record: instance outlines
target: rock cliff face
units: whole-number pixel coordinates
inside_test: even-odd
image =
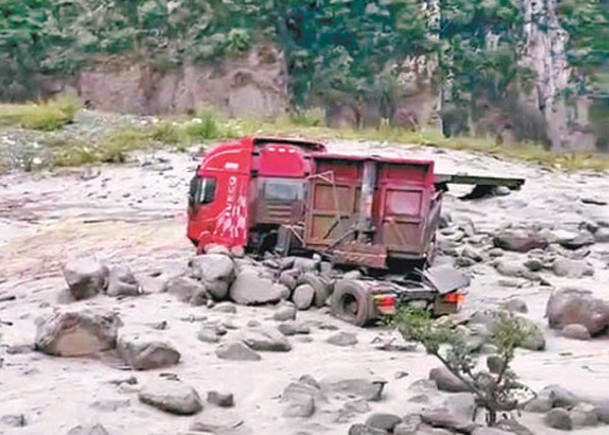
[[[558,0],[523,0],[525,15],[526,50],[522,63],[537,74],[534,92],[530,95],[525,97],[526,103],[535,107],[543,114],[547,124],[547,133],[553,148],[558,150],[571,149],[595,149],[595,138],[588,125],[588,109],[591,103],[585,95],[578,95],[567,104],[564,92],[571,87],[577,87],[574,82],[577,72],[572,69],[567,61],[566,48],[569,36],[561,26],[557,12]]]
[[[75,91],[88,106],[93,109],[153,115],[172,113],[182,113],[194,110],[201,104],[208,104],[222,109],[232,116],[239,116],[255,114],[265,116],[276,116],[286,111],[289,101],[287,77],[282,53],[274,46],[257,46],[245,57],[225,59],[212,65],[186,65],[166,71],[156,71],[144,62],[130,63],[119,65],[108,64],[80,72],[74,83]]]

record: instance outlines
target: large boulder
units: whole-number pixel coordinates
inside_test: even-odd
[[[333,394],[339,394],[347,396],[351,398],[358,397],[368,401],[377,401],[381,400],[383,389],[387,382],[383,379],[377,378],[353,378],[349,377],[345,378],[339,378],[329,377],[320,381],[321,388],[324,393]]]
[[[239,304],[246,305],[258,305],[271,303],[275,303],[281,300],[282,296],[282,291],[278,286],[274,286],[272,280],[260,277],[258,271],[254,269],[248,268],[238,274],[230,289],[230,296],[232,300]]]
[[[315,290],[311,285],[307,284],[302,284],[297,287],[294,291],[292,298],[295,305],[298,310],[306,310],[310,308],[313,303],[315,296]]]
[[[145,338],[137,334],[129,334],[120,337],[117,344],[117,351],[120,358],[128,365],[137,370],[148,370],[171,366],[178,363],[181,355],[172,345],[163,341],[151,340]]]
[[[548,245],[548,240],[536,232],[521,230],[505,230],[493,238],[493,242],[494,246],[505,250],[524,253],[537,248],[545,249]]]
[[[593,296],[592,292],[576,288],[563,288],[553,292],[548,301],[546,308],[546,315],[550,328],[557,329],[563,329],[565,326],[573,324],[580,324],[586,327],[592,336],[602,333],[609,325],[609,303]]]
[[[195,306],[200,306],[205,304],[208,299],[208,294],[205,285],[194,279],[184,276],[170,278],[164,285],[162,290],[177,297],[180,301],[191,304]]]
[[[137,296],[142,294],[143,292],[142,288],[129,267],[125,265],[119,265],[111,268],[110,271],[108,280],[107,293],[110,296]]]
[[[555,275],[559,277],[565,277],[575,279],[579,279],[588,276],[594,275],[594,269],[589,263],[584,260],[571,259],[567,258],[557,258],[553,263],[552,268]]]
[[[201,281],[206,287],[209,293],[217,300],[221,300],[226,299],[230,285],[234,279],[235,271],[235,266],[232,259],[228,256],[223,254],[208,254],[198,256],[192,260],[191,265],[193,276]]]
[[[439,390],[443,391],[452,392],[470,392],[470,390],[457,376],[452,373],[444,366],[440,366],[431,370],[429,374],[429,379],[435,381],[437,385]]]
[[[247,330],[243,333],[242,340],[248,347],[255,351],[276,351],[283,352],[290,351],[292,347],[285,335],[282,334],[278,329],[270,327],[258,327]]]
[[[57,356],[74,357],[91,355],[104,351],[110,350],[115,348],[119,329],[123,324],[116,313],[107,311],[100,311],[84,310],[77,311],[56,312],[39,320],[37,324],[37,329],[35,341],[35,349],[44,353]]]
[[[138,395],[139,399],[142,403],[150,405],[168,413],[180,415],[192,415],[200,412],[203,408],[202,402],[200,397],[196,390],[190,386],[178,380],[158,379],[148,383],[142,387]]]
[[[476,426],[477,425],[470,420],[472,419],[467,419],[461,416],[453,414],[448,408],[438,408],[434,409],[424,410],[421,414],[422,421],[427,424],[435,428],[441,428],[460,433],[472,433]]]
[[[109,274],[109,268],[97,259],[92,257],[85,257],[68,261],[61,267],[71,295],[76,300],[81,300],[90,298],[104,292],[106,288]]]
[[[221,359],[227,360],[240,361],[257,361],[261,360],[261,356],[256,352],[249,347],[245,343],[238,341],[231,342],[223,343],[216,349],[216,356]]]

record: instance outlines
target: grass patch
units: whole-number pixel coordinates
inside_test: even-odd
[[[0,126],[18,126],[27,129],[46,131],[56,131],[73,122],[75,116],[80,108],[80,104],[76,99],[66,96],[62,96],[49,101],[36,104],[0,104]]]
[[[63,167],[97,163],[121,163],[127,161],[129,154],[137,150],[150,150],[171,147],[183,151],[194,145],[204,145],[210,142],[256,134],[266,134],[276,136],[297,136],[313,138],[320,140],[358,140],[437,147],[447,149],[476,152],[501,158],[508,158],[535,163],[554,168],[572,171],[579,170],[602,171],[609,169],[609,154],[597,153],[555,153],[535,144],[498,144],[493,141],[479,138],[445,138],[439,132],[431,131],[420,132],[383,125],[376,128],[355,129],[351,128],[328,128],[325,123],[325,111],[318,109],[296,111],[288,116],[269,120],[253,118],[229,119],[211,108],[203,106],[198,109],[193,117],[177,116],[164,118],[154,123],[136,127],[128,125],[112,130],[106,135],[92,142],[75,139],[64,139],[61,134],[49,134],[45,141],[47,151],[51,156],[46,167],[53,166]],[[72,99],[63,97],[46,103],[15,105],[0,105],[0,125],[19,125],[23,127],[49,131],[59,129],[72,121],[80,106]]]

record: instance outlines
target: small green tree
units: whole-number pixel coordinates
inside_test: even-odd
[[[496,353],[494,357],[498,362],[496,369],[491,373],[479,367],[479,356],[464,330],[452,327],[445,323],[434,321],[427,312],[408,308],[399,312],[395,319],[396,327],[406,341],[421,344],[427,352],[435,357],[475,395],[477,410],[483,408],[487,411],[486,421],[489,426],[495,425],[499,414],[517,410],[522,404],[518,397],[522,392],[531,393],[530,389],[519,382],[517,376],[509,367],[515,356],[515,349],[525,340],[529,333],[526,324],[508,313],[498,313],[492,331],[491,343],[496,347]]]

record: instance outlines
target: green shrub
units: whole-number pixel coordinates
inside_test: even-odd
[[[53,131],[61,129],[66,125],[72,123],[80,107],[79,102],[75,99],[66,96],[62,96],[50,101],[34,104],[4,104],[0,105],[0,126],[19,126],[23,128],[28,129],[47,131]]]

